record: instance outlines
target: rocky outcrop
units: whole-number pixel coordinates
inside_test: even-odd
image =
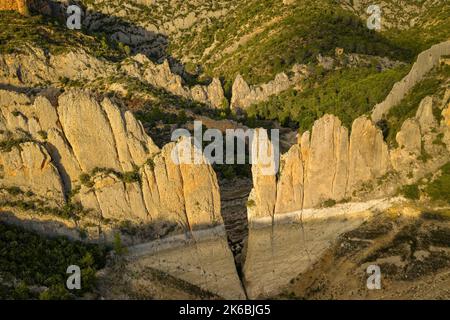
[[[388,114],[389,110],[400,102],[405,96],[417,83],[421,81],[428,72],[439,63],[441,56],[448,55],[450,54],[450,41],[446,41],[435,45],[419,54],[415,63],[410,71],[401,81],[396,83],[384,101],[375,106],[372,112],[372,119],[374,122],[378,121]]]
[[[362,117],[357,119],[353,122],[349,148],[349,168],[348,181],[346,195],[350,196],[367,182],[375,180],[387,173],[390,168],[389,154],[387,144],[384,142],[382,132],[368,118]],[[332,198],[338,201],[339,198]]]
[[[225,97],[221,82],[218,78],[213,78],[212,82],[208,86],[198,85],[194,86],[191,90],[191,95],[193,100],[201,102],[209,105],[215,108],[225,108],[227,102]]]
[[[122,68],[126,71],[127,74],[134,76],[140,79],[144,79],[148,83],[157,87],[163,88],[173,94],[209,105],[214,108],[222,108],[225,98],[223,89],[219,79],[215,78],[212,81],[209,85],[197,85],[191,88],[184,86],[182,77],[172,72],[168,61],[166,60],[161,64],[155,64],[145,56],[139,53],[130,60],[122,64]]]
[[[145,133],[142,126],[129,111],[121,109],[115,101],[81,90],[69,90],[56,97],[54,105],[44,96],[29,97],[12,91],[0,90],[0,219],[12,222],[52,235],[64,235],[78,240],[80,229],[88,232],[90,240],[112,241],[112,237],[124,225],[138,226],[143,230],[151,230],[151,234],[131,239],[139,241],[140,245],[131,247],[126,260],[135,266],[139,264],[146,272],[151,268],[193,284],[204,290],[229,299],[244,299],[245,295],[229,248],[221,214],[220,196],[216,173],[203,157],[198,164],[179,163],[181,158],[191,160],[197,150],[187,154],[180,145],[191,146],[191,139],[183,138],[177,143],[170,143],[159,149]],[[129,245],[131,236],[121,233],[125,243]]]
[[[424,176],[429,172],[433,172],[448,161],[448,153],[450,150],[450,142],[448,139],[450,127],[446,122],[445,117],[447,110],[444,108],[442,112],[443,121],[439,124],[435,118],[433,112],[433,106],[437,107],[437,103],[431,96],[427,96],[421,102],[416,113],[415,117],[407,119],[402,126],[396,137],[398,148],[390,150],[390,159],[393,168],[404,184],[408,183],[412,183]],[[445,95],[442,103],[446,104],[446,99]]]
[[[329,200],[337,202],[350,197],[366,183],[386,174],[390,167],[388,148],[379,129],[366,117],[362,117],[355,120],[350,137],[347,130],[336,116],[326,115],[314,124],[311,134],[306,131],[300,138],[298,144],[294,145],[287,153],[281,156],[281,166],[279,174],[268,175],[259,173],[257,166],[253,165],[253,176],[254,188],[250,197],[251,203],[255,203],[255,207],[249,208],[249,219],[265,216],[271,216],[319,206]]]
[[[238,75],[235,80],[232,87],[232,93],[231,108],[234,110],[244,110],[251,105],[267,100],[270,96],[278,94],[286,90],[297,83],[300,80],[309,74],[308,68],[304,65],[296,65],[291,69],[293,75],[290,77],[284,73],[277,74],[274,80],[262,85],[249,86],[242,76]]]
[[[434,114],[438,101],[429,96],[424,98],[419,105],[415,117],[405,121],[396,137],[398,148],[389,150],[381,131],[369,118],[363,116],[354,120],[350,136],[338,118],[332,115],[327,115],[316,121],[311,131],[306,132],[299,136],[298,142],[285,154],[281,156],[279,173],[268,176],[260,173],[257,166],[253,165],[253,180],[254,188],[250,197],[250,203],[255,205],[248,209],[249,218],[282,214],[308,208],[318,207],[327,202],[334,203],[352,198],[360,200],[387,195],[395,189],[394,187],[383,190],[377,189],[376,180],[380,181],[392,174],[397,175],[402,183],[411,183],[411,175],[416,179],[421,178],[425,172],[445,163],[445,150],[448,127],[448,93],[442,98],[443,108],[443,120],[440,125],[435,118]],[[428,159],[423,159],[423,154],[428,154]],[[418,169],[413,172],[409,169],[414,167]],[[444,144],[438,143],[443,139]]]
[[[51,161],[51,158],[45,148],[36,143],[30,142],[24,142],[8,151],[0,153],[0,165],[2,169],[2,187],[15,187],[19,186],[23,189],[32,191],[56,203],[64,201],[64,196],[61,179],[56,168]]]
[[[39,84],[46,85],[50,83],[56,85],[70,81],[75,81],[87,88],[96,81],[102,81],[110,84],[107,89],[114,91],[121,84],[108,82],[112,73],[123,78],[129,77],[165,90],[173,94],[208,105],[214,108],[222,108],[225,100],[224,93],[219,79],[213,79],[209,85],[197,85],[191,88],[185,85],[181,77],[172,72],[167,59],[161,64],[156,64],[141,53],[119,63],[114,63],[95,57],[80,49],[56,55],[48,54],[41,48],[29,46],[25,46],[22,53],[0,55],[0,83],[21,87],[32,86]]]
[[[272,216],[320,206],[327,202],[334,203],[351,198],[360,199],[389,195],[387,190],[372,191],[375,182],[394,172],[406,183],[410,166],[423,167],[422,174],[428,169],[445,163],[445,153],[436,141],[440,135],[445,135],[448,130],[448,107],[442,111],[444,119],[442,124],[438,124],[433,114],[433,99],[426,96],[419,105],[416,116],[405,121],[397,135],[398,148],[389,150],[382,133],[366,116],[354,120],[350,136],[338,118],[332,115],[326,115],[315,122],[311,132],[305,132],[288,152],[281,157],[279,174],[268,175],[261,173],[257,165],[253,165],[253,182],[254,188],[250,196],[249,219]],[[423,151],[432,155],[432,160],[422,159]]]
[[[16,11],[23,15],[28,15],[29,13],[28,6],[27,2],[31,2],[30,1],[24,0],[0,0],[0,11],[3,10],[11,10]]]
[[[114,72],[113,64],[103,60],[100,60],[86,53],[84,50],[72,51],[56,55],[47,54],[43,49],[26,45],[21,53],[6,54],[0,55],[0,82],[16,86],[32,86],[37,84],[52,83],[57,83],[63,80],[81,81],[86,82],[92,81],[98,78],[103,78]]]
[[[436,120],[433,111],[438,106],[439,98],[426,97],[422,100],[414,117],[406,120],[397,135],[398,148],[389,150],[381,131],[369,118],[363,116],[354,120],[350,135],[338,118],[332,115],[326,115],[315,122],[311,132],[306,132],[298,138],[298,143],[292,146],[287,153],[281,155],[280,169],[277,174],[268,174],[262,171],[259,164],[252,164],[254,186],[248,201],[249,234],[244,271],[247,292],[250,297],[263,297],[275,293],[303,270],[310,268],[320,255],[338,235],[357,226],[364,221],[364,214],[370,215],[370,207],[387,204],[381,199],[392,197],[400,186],[413,183],[447,163],[450,156],[450,146],[448,139],[450,131],[448,97],[447,93],[442,100],[445,106],[442,112],[443,119],[440,125]],[[271,145],[267,138],[259,142]],[[264,136],[264,130],[260,129],[259,134]],[[423,153],[429,154],[429,158],[424,158]],[[319,208],[333,206],[329,209]],[[435,143],[441,140],[445,143]]]
[[[251,149],[252,151],[252,167],[253,185],[254,187],[251,192],[249,198],[248,210],[252,212],[249,216],[260,217],[272,216],[275,205],[276,197],[276,170],[271,170],[275,163],[274,152],[266,130],[260,129],[254,131]]]
[[[84,209],[100,215],[105,219],[152,224],[161,235],[170,230],[188,232],[222,224],[220,209],[220,198],[216,176],[212,168],[205,162],[199,165],[175,164],[171,154],[177,144],[171,143],[160,150],[145,133],[142,126],[129,111],[122,110],[109,98],[97,98],[84,90],[69,90],[58,97],[56,106],[52,105],[46,97],[39,96],[32,100],[25,95],[2,90],[0,94],[0,110],[1,148],[0,153],[1,185],[18,187],[63,206],[66,200],[81,203]]]

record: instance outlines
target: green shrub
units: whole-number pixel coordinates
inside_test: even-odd
[[[441,77],[443,70],[434,69],[427,74],[426,78],[414,86],[401,102],[392,108],[387,115],[387,120],[389,124],[389,131],[386,141],[393,147],[397,147],[396,136],[405,120],[414,117],[421,102],[425,97],[439,93],[441,85],[445,80]]]
[[[336,200],[333,199],[329,199],[327,200],[322,203],[322,207],[327,208],[329,208],[335,206],[337,204]]]
[[[373,68],[347,68],[323,74],[319,72],[309,80],[302,92],[290,89],[272,97],[267,101],[248,107],[247,112],[249,117],[257,117],[263,119],[277,120],[284,125],[292,124],[299,127],[302,132],[311,129],[315,121],[327,113],[335,115],[342,121],[343,125],[350,129],[354,119],[370,111],[376,103],[381,102],[386,96],[395,82],[399,81],[408,72],[408,65],[394,69],[380,72]],[[319,88],[315,85],[320,83]]]
[[[48,136],[47,132],[46,132],[42,130],[38,131],[38,133],[41,137],[42,139],[47,140]]]
[[[33,140],[29,138],[20,138],[18,139],[12,138],[2,141],[0,141],[0,151],[3,152],[11,152],[13,148],[17,147],[20,151],[21,150],[20,145],[27,142],[31,142]]]
[[[6,191],[11,195],[13,196],[17,196],[25,193],[21,190],[22,189],[16,186],[12,186],[14,187],[8,187],[2,188]]]
[[[441,168],[441,175],[433,181],[426,186],[425,191],[430,197],[432,200],[439,201],[443,201],[450,204],[450,162]]]
[[[129,183],[140,182],[141,180],[141,175],[140,177],[139,171],[135,170],[136,171],[126,172],[120,175],[120,179],[125,183]]]
[[[119,255],[119,256],[127,253],[127,248],[123,246],[121,238],[120,233],[115,233],[114,236],[114,240],[113,247],[116,254]]]
[[[416,200],[420,199],[420,191],[418,187],[418,185],[414,184],[412,185],[406,185],[401,188],[401,192],[407,199]]]
[[[251,199],[247,201],[247,206],[248,208],[252,208],[256,206],[256,204],[254,200],[252,199]]]
[[[42,299],[67,299],[73,295],[64,287],[68,276],[66,272],[69,265],[78,265],[81,269],[82,289],[71,292],[76,295],[81,295],[92,290],[95,285],[95,276],[92,272],[105,266],[107,250],[101,246],[69,240],[65,237],[46,237],[20,227],[10,225],[0,222],[0,276],[4,279],[10,277],[19,280],[19,285],[4,291],[0,289],[0,299],[16,298],[20,299],[39,298],[32,295],[28,290],[28,286],[45,286],[49,288],[38,297]]]

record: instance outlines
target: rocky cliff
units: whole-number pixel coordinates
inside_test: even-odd
[[[357,226],[373,213],[374,208],[390,205],[382,198],[392,198],[401,186],[411,184],[436,171],[450,160],[450,127],[448,122],[450,109],[450,92],[447,88],[446,94],[438,98],[429,96],[422,100],[415,116],[406,120],[396,138],[399,148],[389,149],[383,138],[382,132],[368,117],[360,117],[354,121],[350,133],[334,115],[326,115],[315,122],[311,132],[303,133],[289,151],[281,156],[279,173],[268,175],[264,165],[252,164],[253,188],[248,201],[249,236],[244,271],[246,288],[250,297],[269,296],[285,285],[299,273],[309,267],[340,234]],[[438,121],[433,114],[433,104],[442,115],[442,120]],[[271,144],[266,138],[256,143]],[[337,205],[332,209],[319,209]]]
[[[379,182],[384,188],[377,188],[376,179],[387,179],[393,175],[397,176],[397,184],[408,183],[423,177],[425,171],[444,164],[448,159],[450,148],[448,144],[433,143],[438,136],[448,137],[449,127],[446,121],[449,112],[448,92],[438,101],[429,96],[423,99],[414,118],[406,120],[397,135],[398,148],[389,150],[381,130],[368,118],[364,116],[357,119],[353,122],[350,135],[348,129],[342,126],[340,120],[332,115],[326,115],[315,122],[311,132],[307,131],[300,136],[297,143],[285,154],[281,156],[280,169],[278,174],[268,175],[260,173],[258,165],[254,165],[253,172],[254,189],[250,198],[255,205],[249,208],[250,218],[287,213],[307,208],[313,208],[323,205],[328,201],[337,202],[353,198],[362,200],[367,198],[391,194],[395,189],[387,186],[384,180]],[[433,113],[433,104],[442,105],[442,120],[439,124]],[[431,159],[425,161],[420,159],[420,154],[425,151],[431,155]]]
[[[388,95],[385,100],[375,106],[372,112],[372,120],[375,122],[383,118],[389,111],[392,107],[399,103],[412,88],[434,67],[440,63],[440,57],[450,54],[450,41],[446,41],[435,45],[419,54],[416,61],[408,74],[400,82],[396,83]]]
[[[172,94],[203,103],[214,108],[222,108],[225,98],[221,83],[218,79],[213,79],[209,85],[196,85],[191,88],[185,85],[181,77],[171,71],[168,61],[164,60],[163,64],[156,64],[141,53],[120,62],[112,62],[90,54],[82,48],[52,54],[47,53],[44,49],[26,44],[19,53],[6,54],[0,55],[0,83],[23,87],[40,85],[61,85],[62,81],[72,81],[86,87],[101,83],[106,83],[106,90],[124,92],[121,85],[110,78],[115,74],[115,79],[122,79],[131,78],[164,90]]]
[[[238,75],[235,80],[232,87],[232,91],[231,108],[234,110],[244,110],[253,104],[267,100],[270,96],[278,94],[286,90],[296,84],[302,79],[308,76],[309,72],[307,65],[295,65],[291,71],[292,75],[290,76],[284,73],[277,74],[274,80],[264,84],[259,85],[249,86],[242,76]]]
[[[220,212],[220,197],[215,173],[209,165],[176,165],[171,156],[175,143],[168,144],[160,150],[145,133],[141,125],[129,111],[125,111],[109,98],[102,98],[81,90],[70,90],[52,99],[57,102],[53,105],[48,98],[42,95],[31,97],[11,91],[1,90],[0,95],[0,115],[1,143],[0,162],[2,191],[20,187],[19,195],[36,206],[40,203],[62,209],[67,203],[80,205],[88,216],[99,215],[103,221],[132,221],[136,223],[152,224],[161,236],[172,229],[185,232],[218,225],[222,223]],[[2,192],[3,206],[12,208],[19,203],[9,200],[13,195]]]
[[[1,0],[0,3],[0,10],[13,10],[18,12],[24,15],[26,15],[29,13],[27,3],[30,1],[22,0]]]

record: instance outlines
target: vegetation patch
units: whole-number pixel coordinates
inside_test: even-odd
[[[0,281],[0,299],[67,299],[82,295],[93,290],[96,282],[95,272],[105,266],[107,249],[97,245],[85,244],[81,242],[70,241],[64,237],[48,238],[22,228],[0,222]],[[66,272],[69,265],[78,265],[81,269],[81,290],[70,291],[65,287],[68,276]],[[30,290],[30,286],[37,287],[46,287],[40,293]]]
[[[450,204],[450,162],[441,168],[441,175],[426,186],[425,191],[430,197],[433,201],[441,201]]]
[[[303,91],[298,91],[292,88],[278,95],[270,97],[268,101],[251,106],[247,110],[249,117],[273,120],[277,120],[282,124],[297,127],[302,131],[310,130],[315,122],[325,114],[332,114],[338,117],[347,128],[351,128],[353,120],[371,110],[374,105],[382,101],[387,95],[395,83],[405,76],[410,66],[403,66],[379,72],[374,65],[373,67],[349,68],[328,72],[318,69],[313,77],[306,82]]]

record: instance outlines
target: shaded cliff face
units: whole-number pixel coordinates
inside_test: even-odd
[[[212,168],[208,164],[192,165],[176,165],[171,155],[176,143],[168,144],[160,150],[145,133],[142,126],[129,111],[123,111],[109,98],[97,98],[88,92],[79,90],[68,91],[60,95],[55,106],[44,96],[34,97],[34,101],[23,94],[2,90],[0,96],[1,111],[0,115],[1,149],[0,156],[2,189],[20,187],[20,194],[28,194],[62,208],[66,203],[81,204],[84,211],[98,214],[104,219],[123,221],[127,220],[139,223],[153,223],[161,228],[161,234],[170,229],[186,231],[222,224],[220,212],[220,196],[216,177]],[[8,198],[3,193],[2,198]]]

